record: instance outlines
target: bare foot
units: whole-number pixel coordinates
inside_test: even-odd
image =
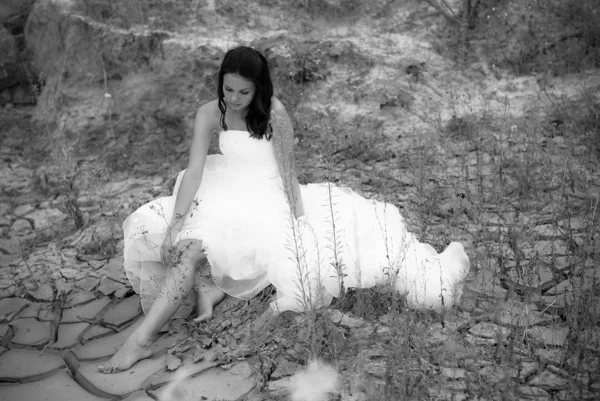
[[[150,343],[146,342],[140,341],[136,332],[134,332],[126,341],[123,345],[104,366],[97,366],[101,372],[107,374],[120,372],[128,369],[139,360],[148,358],[153,354],[149,347]]]
[[[198,298],[197,296],[198,304],[197,303],[198,316],[192,321],[198,323],[212,319],[213,314],[213,307],[224,299],[225,293],[220,289],[211,281],[197,276],[196,283]]]

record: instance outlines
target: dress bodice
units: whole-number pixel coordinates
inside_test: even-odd
[[[264,139],[257,139],[250,136],[249,131],[235,130],[220,131],[219,138],[219,148],[221,152],[227,159],[228,164],[238,165],[253,166],[260,168],[277,168],[276,161],[271,141]]]

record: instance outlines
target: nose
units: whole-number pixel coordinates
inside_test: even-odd
[[[232,103],[237,103],[237,97],[236,95],[232,95],[231,99]]]

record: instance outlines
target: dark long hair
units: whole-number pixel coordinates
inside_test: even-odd
[[[227,126],[225,120],[226,104],[224,100],[223,85],[224,75],[228,73],[236,74],[253,82],[255,86],[255,92],[252,100],[248,107],[248,112],[245,118],[246,125],[251,137],[259,139],[265,138],[270,141],[272,132],[269,121],[271,106],[271,99],[273,95],[273,86],[270,75],[268,63],[265,57],[259,52],[251,48],[244,46],[240,46],[229,50],[226,54],[220,68],[218,80],[218,106],[221,112],[220,124],[223,129],[227,131]]]

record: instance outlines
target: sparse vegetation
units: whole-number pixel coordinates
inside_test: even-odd
[[[303,243],[294,243],[299,275],[307,286],[299,286],[298,297],[306,313],[281,315],[251,339],[249,356],[259,375],[260,400],[283,400],[283,394],[266,390],[280,359],[306,365],[313,357],[328,361],[343,375],[342,390],[365,394],[367,400],[436,399],[522,399],[537,388],[542,396],[559,400],[592,399],[597,393],[600,307],[597,267],[600,257],[600,230],[598,172],[600,149],[600,86],[581,87],[567,95],[551,84],[552,78],[600,68],[600,2],[593,0],[546,1],[465,0],[461,11],[442,0],[417,1],[444,15],[449,24],[440,24],[435,50],[460,62],[465,70],[473,60],[481,61],[499,74],[538,75],[539,103],[513,114],[509,103],[503,111],[475,107],[476,100],[465,90],[452,89],[425,69],[411,85],[418,89],[445,84],[450,116],[429,126],[401,127],[391,133],[384,120],[369,116],[384,108],[374,94],[348,96],[348,87],[364,88],[367,77],[381,60],[365,56],[354,45],[340,46],[329,39],[324,43],[307,38],[290,38],[289,57],[275,47],[282,39],[256,39],[254,43],[271,60],[277,95],[287,106],[295,127],[300,162],[306,171],[299,171],[300,181],[326,181],[349,186],[399,206],[411,231],[440,251],[453,239],[466,243],[472,267],[459,305],[440,314],[410,310],[392,289],[394,266],[388,266],[390,282],[371,289],[347,288],[343,259],[330,260],[338,274],[341,295],[329,308],[319,309],[320,279],[309,276],[302,262]],[[164,82],[138,102],[144,115],[123,116],[117,94],[104,109],[103,123],[90,127],[63,123],[71,117],[62,108],[71,106],[64,94],[58,93],[55,124],[45,134],[54,139],[40,146],[34,127],[5,110],[0,111],[2,145],[21,152],[33,166],[54,166],[37,170],[39,195],[61,200],[75,230],[57,233],[73,242],[85,232],[85,224],[98,225],[100,215],[115,234],[82,250],[82,255],[108,251],[109,257],[118,251],[121,223],[128,214],[149,199],[166,193],[150,187],[141,198],[123,198],[105,191],[105,185],[119,173],[168,175],[184,165],[192,103],[179,108],[160,98],[178,95],[178,83]],[[126,29],[139,24],[174,31],[197,2],[86,0],[84,12],[91,18]],[[356,1],[311,1],[290,1],[288,5],[312,17],[358,14],[364,10]],[[93,187],[99,208],[90,218],[82,209],[80,193]],[[403,119],[416,110],[386,103],[387,122]],[[205,95],[214,95],[209,66],[197,67]],[[247,304],[251,318],[270,300],[272,289]],[[109,95],[122,77],[105,78],[93,84]],[[558,384],[527,384],[540,372],[550,372]],[[331,100],[355,107],[355,115],[338,113],[329,107]],[[337,247],[335,203],[331,198],[331,217],[331,247]],[[217,14],[236,9],[226,1],[216,1]],[[349,70],[340,82],[329,83],[335,69]],[[342,315],[361,319],[355,326],[338,324]],[[331,98],[308,97],[327,85]],[[17,195],[0,187],[3,200]],[[263,7],[287,2],[261,0]],[[389,11],[398,5],[391,1],[384,8]],[[501,32],[496,41],[487,31]],[[98,158],[84,164],[94,152]],[[84,189],[84,176],[92,183]],[[154,103],[151,114],[145,104]]]

